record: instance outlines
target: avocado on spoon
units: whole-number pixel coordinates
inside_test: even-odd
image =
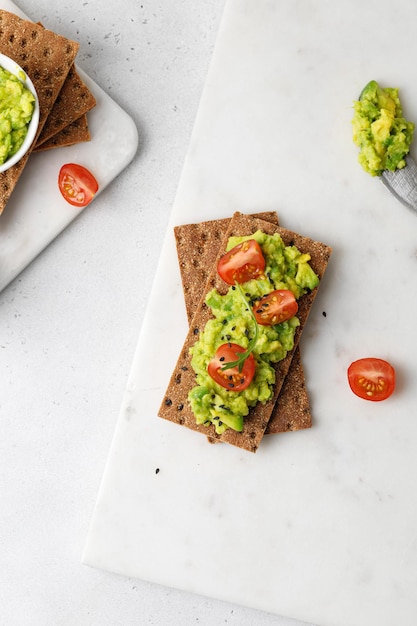
[[[384,184],[395,197],[408,208],[417,211],[417,165],[409,154],[410,145],[412,141],[415,125],[403,117],[401,104],[398,95],[398,88],[381,88],[376,81],[370,81],[364,88],[359,96],[359,100],[354,103],[353,132],[353,141],[360,147],[359,161],[365,171],[374,176],[379,176]]]

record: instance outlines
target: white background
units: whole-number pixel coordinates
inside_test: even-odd
[[[81,566],[81,555],[115,425],[163,238],[175,194],[222,13],[224,0],[138,0],[53,2],[46,0],[23,0],[17,4],[32,19],[80,43],[77,64],[133,117],[140,133],[139,150],[131,165],[0,296],[0,624],[7,626],[192,625],[290,626],[296,622]]]

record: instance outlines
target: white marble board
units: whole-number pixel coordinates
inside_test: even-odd
[[[66,163],[73,162],[82,164],[93,172],[99,183],[99,190],[93,202],[108,185],[129,164],[137,150],[138,142],[138,134],[135,124],[128,114],[77,66],[78,72],[97,100],[96,107],[87,114],[92,140],[75,145],[33,154],[29,159],[14,191],[0,219],[0,292],[60,233],[86,208],[74,208],[63,199],[58,189],[58,174],[61,166]],[[8,0],[0,0],[0,8],[14,13],[24,18],[29,19],[14,3]]]
[[[415,391],[417,376],[415,309],[417,296],[417,217],[397,203],[380,182],[361,171],[351,136],[352,102],[368,80],[375,79],[387,86],[400,86],[406,116],[417,121],[417,91],[413,59],[417,58],[416,38],[417,6],[409,0],[364,2],[228,0],[166,235],[162,240],[161,256],[82,560],[93,566],[327,626],[414,626],[417,613],[417,500],[415,494],[417,428]],[[255,455],[226,445],[210,446],[202,436],[155,417],[187,328],[172,230],[175,224],[229,216],[236,210],[248,211],[277,209],[282,225],[331,245],[335,251],[301,342],[302,355],[315,423],[311,430],[268,437]],[[347,387],[346,370],[351,361],[364,356],[387,358],[397,367],[397,392],[385,403],[371,403],[356,398]]]

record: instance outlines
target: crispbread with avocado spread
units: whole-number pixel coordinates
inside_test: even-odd
[[[220,245],[231,219],[220,219],[197,223],[175,226],[174,231],[188,320],[190,324],[195,313],[210,271],[216,259]],[[266,429],[266,433],[276,433],[299,430],[311,427],[312,419],[309,400],[305,383],[304,372],[298,346],[294,352],[293,358],[279,396]],[[254,216],[278,225],[278,218],[276,212],[263,212]]]
[[[10,57],[19,64],[31,79],[38,94],[40,109],[39,127],[35,143],[41,132],[56,99],[62,87],[79,49],[79,44],[27,20],[23,19],[8,11],[0,10],[0,52]],[[0,174],[0,214],[1,214],[19,178],[29,157],[29,152],[17,164]]]
[[[241,432],[229,428],[221,434],[217,434],[213,425],[197,424],[187,396],[196,384],[195,374],[192,368],[190,350],[195,345],[200,333],[212,317],[210,309],[205,302],[206,292],[201,299],[192,322],[158,414],[163,418],[186,426],[203,434],[253,452],[257,449],[265,432],[275,404],[291,362],[293,354],[317,292],[317,287],[301,297],[298,302],[298,313],[299,325],[295,330],[293,347],[287,354],[285,358],[274,365],[275,381],[271,398],[264,402],[258,402],[245,418]],[[236,213],[230,221],[229,227],[220,248],[218,256],[208,278],[207,291],[215,288],[220,296],[227,293],[228,287],[217,273],[217,260],[225,253],[228,237],[249,237],[259,231],[267,235],[278,234],[286,246],[295,246],[301,254],[311,255],[310,266],[321,280],[327,265],[331,250],[328,246],[297,234],[261,219]]]

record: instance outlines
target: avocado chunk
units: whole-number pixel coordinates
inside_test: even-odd
[[[354,115],[352,120],[353,134],[353,141],[360,149],[358,160],[364,170],[373,176],[380,176],[384,170],[394,171],[403,168],[406,164],[405,157],[409,151],[413,136],[415,125],[404,118],[397,88],[383,88],[373,79],[365,86],[360,95],[359,100],[354,102]]]

